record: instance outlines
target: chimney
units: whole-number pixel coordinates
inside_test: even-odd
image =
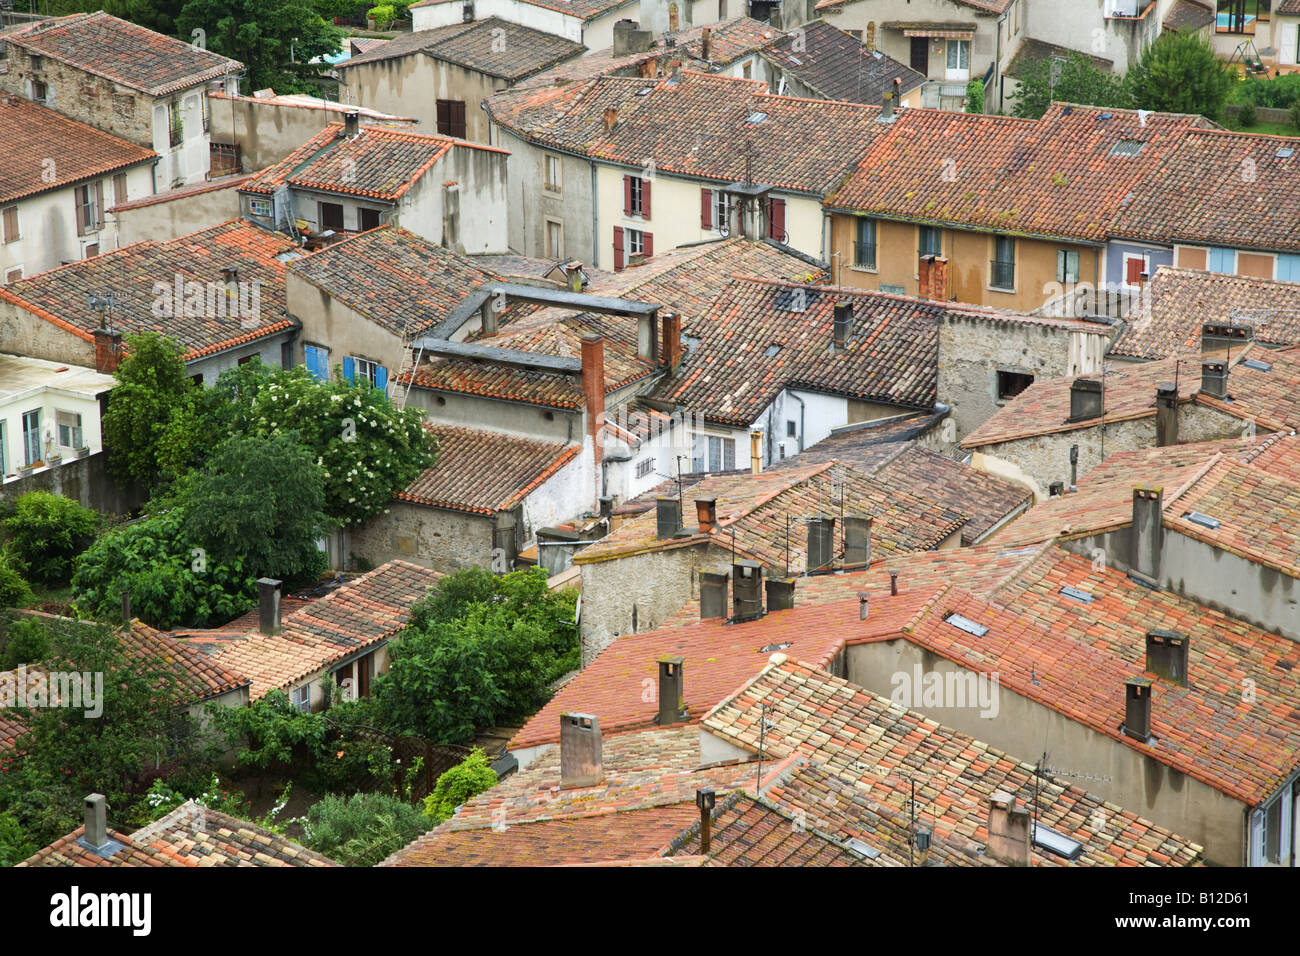
[[[671,372],[676,372],[680,366],[682,358],[681,329],[681,319],[679,313],[672,311],[665,311],[662,316],[662,364]]]
[[[699,532],[708,533],[716,526],[716,498],[702,497],[695,499]]]
[[[1159,578],[1163,545],[1163,513],[1162,488],[1157,487],[1139,486],[1133,489],[1133,502],[1132,525],[1130,531],[1131,541],[1130,570],[1139,577],[1154,585]]]
[[[920,298],[941,302],[947,301],[946,276],[946,269],[948,261],[946,257],[928,254],[921,257],[919,271],[919,282],[918,293]]]
[[[262,578],[257,581],[259,596],[259,621],[258,628],[261,633],[267,635],[275,635],[281,633],[280,593],[281,581],[269,578]]]
[[[223,283],[227,285],[238,282],[240,271],[237,265],[229,265],[221,268],[222,279]]]
[[[890,580],[890,592],[891,596],[897,596],[898,592],[898,580],[900,572],[897,570],[889,570]]]
[[[684,702],[683,665],[684,659],[680,657],[665,656],[658,659],[659,687],[657,723],[663,728],[686,720],[686,708]]]
[[[97,850],[105,848],[110,844],[106,822],[106,799],[104,795],[97,793],[92,793],[84,798],[84,829],[83,840],[90,847]]]
[[[1124,723],[1122,729],[1124,735],[1146,743],[1151,743],[1151,696],[1152,680],[1144,676],[1125,678],[1126,699]]]
[[[1228,364],[1223,361],[1207,361],[1202,363],[1202,378],[1200,391],[1208,396],[1223,399],[1227,398]]]
[[[701,38],[702,59],[706,62],[711,62],[712,43],[711,28],[706,26],[702,29]]]
[[[864,515],[846,515],[843,519],[844,553],[843,565],[846,569],[864,567],[870,562],[870,539],[871,517]]]
[[[1187,634],[1168,630],[1152,630],[1146,632],[1146,671],[1155,673],[1163,679],[1180,686],[1187,686],[1189,654],[1189,639]]]
[[[1156,396],[1157,415],[1156,420],[1157,446],[1164,447],[1175,445],[1178,441],[1178,392],[1174,383],[1166,382],[1158,385]]]
[[[605,109],[603,116],[603,122],[605,131],[610,132],[614,127],[618,120],[618,109],[615,107],[609,107]]]
[[[859,592],[860,620],[866,621],[869,616],[869,594],[866,592]]]
[[[1246,324],[1224,323],[1204,323],[1202,327],[1201,344],[1202,353],[1231,349],[1238,350],[1253,341],[1254,326]]]
[[[755,475],[761,474],[762,470],[762,441],[763,431],[756,429],[750,432],[751,450],[751,473]]]
[[[498,296],[495,292],[485,298],[479,308],[482,336],[486,337],[498,335],[499,326],[497,306]]]
[[[613,499],[611,496],[601,496],[598,500],[599,509],[598,513],[600,518],[607,520],[612,519]]]
[[[637,351],[638,357],[652,364],[660,360],[657,331],[657,312],[645,312],[637,317]]]
[[[1049,498],[1054,498],[1064,496],[1065,485],[1063,481],[1056,481],[1049,484]]]
[[[639,21],[624,19],[616,22],[613,28],[613,56],[618,57],[647,52],[654,47],[654,35],[652,31],[639,29]]]
[[[888,122],[892,121],[894,115],[895,101],[895,89],[891,87],[882,94],[881,112],[878,119],[883,122]]]
[[[810,574],[831,568],[834,562],[834,517],[817,515],[808,519],[807,530],[807,548],[806,573]]]
[[[792,609],[794,605],[795,578],[774,579],[770,578],[765,581],[765,586],[768,612]]]
[[[1070,491],[1077,491],[1077,472],[1079,456],[1079,448],[1078,444],[1072,444],[1069,454],[1069,459],[1071,468]]]
[[[681,504],[678,498],[673,496],[659,496],[656,500],[656,515],[657,527],[656,538],[665,539],[674,537],[683,529],[681,509]]]
[[[131,627],[132,619],[131,591],[124,590],[121,596],[122,624],[127,627]]]
[[[602,753],[602,740],[598,719],[592,715],[581,713],[561,713],[561,789],[595,786],[603,780]]]
[[[733,563],[733,620],[738,623],[758,619],[763,613],[762,564],[749,560],[738,560]]]
[[[579,261],[575,260],[566,264],[563,268],[566,279],[566,286],[570,292],[581,293],[583,286],[583,264]]]
[[[699,789],[696,793],[696,800],[697,806],[700,810],[700,825],[701,855],[707,855],[710,849],[711,839],[711,812],[715,805],[715,792],[711,789]]]
[[[1017,806],[1015,797],[1003,791],[996,791],[989,800],[987,854],[994,859],[1012,866],[1030,866],[1030,834],[1031,820],[1028,808]]]
[[[345,123],[344,127],[344,131],[346,138],[351,139],[356,137],[359,132],[359,111],[351,110],[345,113],[344,119]]]
[[[597,334],[583,336],[581,340],[581,377],[588,431],[593,443],[594,472],[597,485],[596,491],[599,495],[602,471],[603,449],[602,431],[604,423],[605,403],[603,347],[603,338]]]
[[[726,618],[728,614],[728,598],[729,572],[724,570],[721,571],[700,571],[700,619]]]
[[[1070,384],[1070,423],[1100,418],[1103,413],[1103,402],[1102,383],[1099,378],[1077,378]]]
[[[851,331],[853,319],[853,305],[851,301],[843,301],[835,303],[833,315],[832,351],[844,351]]]
[[[96,368],[100,373],[111,374],[117,370],[121,362],[121,347],[122,337],[121,333],[103,328],[93,330]]]

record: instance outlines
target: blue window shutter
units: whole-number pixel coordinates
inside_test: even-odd
[[[353,357],[344,357],[342,364],[343,376],[346,382],[350,384],[354,381],[354,369],[355,363]]]
[[[1277,279],[1283,281],[1300,282],[1300,255],[1292,254],[1280,254],[1277,258]]]
[[[325,382],[328,378],[327,355],[326,350],[313,346],[305,346],[305,360],[308,371],[317,379]]]
[[[381,390],[386,390],[388,379],[388,371],[386,367],[381,366],[377,366],[375,373],[375,387]]]
[[[1212,247],[1209,251],[1208,265],[1211,272],[1231,274],[1235,272],[1235,250],[1226,248]]]

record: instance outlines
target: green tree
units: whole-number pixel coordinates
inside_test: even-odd
[[[20,571],[13,566],[13,560],[7,552],[0,551],[0,609],[26,606],[33,598],[30,587]]]
[[[319,382],[303,367],[275,372],[253,398],[249,421],[254,433],[266,436],[292,431],[325,469],[325,513],[346,527],[356,527],[388,508],[394,493],[404,488],[435,460],[436,441],[422,425],[422,417],[418,409],[397,410],[384,393],[360,379],[348,384],[339,373],[328,383]]]
[[[137,480],[153,485],[160,468],[172,475],[175,463],[163,443],[174,417],[188,414],[195,400],[197,391],[187,374],[183,360],[184,350],[181,345],[156,333],[125,336],[128,353],[115,374],[118,384],[111,392],[102,423],[104,442],[111,451],[109,466],[114,475],[124,481]]]
[[[27,569],[27,578],[42,584],[66,583],[71,574],[72,559],[91,542],[100,517],[95,511],[82,507],[77,501],[44,491],[32,491],[18,497],[15,513],[3,522],[10,546]]]
[[[18,617],[5,622],[3,629],[3,640],[0,644],[0,670],[11,670],[22,664],[32,664],[48,659],[52,651],[52,638],[49,630],[41,619],[32,617]]]
[[[981,114],[985,112],[985,87],[982,79],[976,78],[968,83],[966,91],[966,99],[965,112],[975,114]]]
[[[340,51],[343,32],[323,18],[322,9],[328,14],[337,4],[323,2],[318,4],[305,0],[187,0],[175,20],[182,38],[189,38],[195,30],[202,30],[207,49],[243,62],[247,72],[240,89],[245,94],[270,86],[280,93],[320,93],[320,81],[330,65],[308,61]]]
[[[374,866],[431,828],[431,821],[416,808],[396,798],[376,793],[365,793],[346,797],[329,795],[311,807],[302,822],[305,846],[348,866]]]
[[[1064,63],[1052,58],[1029,59],[1022,68],[1019,77],[1019,88],[1008,96],[1013,116],[1039,119],[1053,102],[1064,102],[1105,107],[1125,108],[1131,105],[1131,99],[1121,78],[1112,73],[1098,69],[1089,57],[1072,50]]]
[[[498,781],[498,775],[491,767],[483,751],[476,747],[461,763],[447,770],[438,778],[433,792],[424,799],[423,813],[437,824],[450,818],[457,807],[473,797],[495,786]]]
[[[1198,34],[1186,32],[1165,32],[1147,49],[1125,78],[1125,85],[1135,106],[1142,109],[1204,115],[1214,121],[1223,118],[1223,108],[1236,80],[1236,73],[1216,56],[1208,40]]]

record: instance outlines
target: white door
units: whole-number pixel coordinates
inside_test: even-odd
[[[970,41],[949,39],[947,43],[947,54],[945,79],[951,81],[964,81],[969,79],[969,71]]]
[[[1294,24],[1282,24],[1283,35],[1281,41],[1281,63],[1294,64],[1300,63],[1300,23]]]

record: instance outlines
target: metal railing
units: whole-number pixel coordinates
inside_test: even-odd
[[[992,288],[1014,289],[1014,262],[994,259],[991,263],[991,273],[990,284]]]
[[[855,241],[853,245],[854,251],[854,266],[859,268],[876,269],[876,243]]]

